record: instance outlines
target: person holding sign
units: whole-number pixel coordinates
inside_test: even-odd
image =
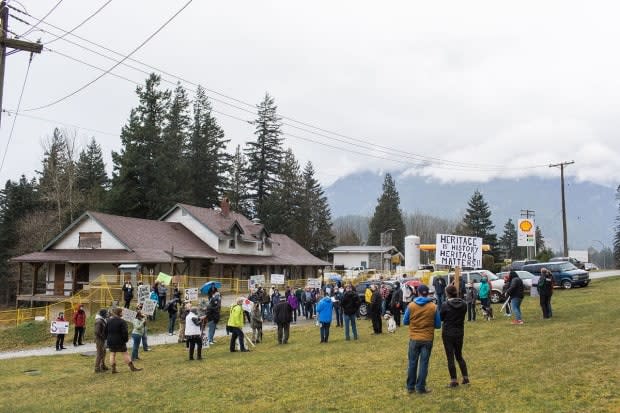
[[[118,373],[116,366],[116,353],[123,353],[123,357],[125,362],[129,367],[132,372],[143,370],[140,368],[136,368],[131,360],[127,350],[127,346],[126,344],[129,338],[127,323],[121,318],[122,314],[122,309],[119,307],[115,307],[112,311],[112,316],[107,323],[106,328],[107,343],[110,351],[110,364],[112,368],[112,373]]]
[[[64,339],[65,335],[64,333],[62,334],[56,334],[56,351],[59,351],[67,348],[64,347]],[[65,322],[64,316],[64,312],[59,312],[56,321],[61,322]]]
[[[138,311],[133,321],[133,328],[132,333],[133,345],[131,357],[131,361],[140,360],[138,354],[143,335],[145,335],[145,316],[139,311]]]

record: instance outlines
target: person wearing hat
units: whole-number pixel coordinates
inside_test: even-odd
[[[123,353],[123,357],[125,362],[129,367],[132,372],[143,370],[140,368],[136,368],[131,360],[127,350],[127,346],[126,344],[129,338],[128,330],[126,321],[121,318],[122,314],[122,310],[119,306],[112,309],[112,315],[106,325],[106,330],[107,344],[110,351],[110,364],[112,369],[112,373],[118,373],[116,366],[116,353]]]
[[[94,331],[96,350],[95,373],[101,373],[107,371],[108,369],[105,364],[105,353],[106,355],[105,342],[107,337],[106,332],[106,328],[108,313],[107,309],[103,308],[104,309],[100,309],[95,318]]]
[[[428,297],[429,293],[429,289],[426,285],[422,284],[417,288],[418,296],[408,305],[403,318],[403,324],[409,326],[408,371],[406,384],[407,390],[410,394],[416,392],[423,394],[431,391],[426,388],[426,381],[430,357],[433,345],[434,335],[434,329],[441,328],[441,322],[439,313],[432,299]]]

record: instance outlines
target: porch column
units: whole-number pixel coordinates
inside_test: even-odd
[[[16,296],[19,296],[21,292],[22,281],[23,271],[23,263],[21,262],[19,262],[18,267],[18,278],[16,288]]]
[[[38,273],[40,266],[40,264],[36,264],[34,265],[33,278],[31,288],[31,295],[33,296],[35,295],[36,287],[36,286],[38,282]]]

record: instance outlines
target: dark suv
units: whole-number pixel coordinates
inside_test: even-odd
[[[569,290],[574,286],[587,286],[590,280],[588,272],[578,268],[569,262],[547,262],[525,265],[523,268],[524,271],[528,271],[536,276],[541,276],[541,268],[546,268],[552,273],[555,284]]]
[[[355,286],[356,292],[360,300],[359,315],[365,317],[368,315],[368,311],[367,304],[365,301],[365,292],[368,285],[375,284],[380,288],[382,282],[378,280],[370,280],[365,282],[360,283]],[[391,294],[392,290],[393,292],[394,286],[391,282],[387,281],[382,281],[386,285]]]

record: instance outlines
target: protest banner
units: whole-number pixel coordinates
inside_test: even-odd
[[[435,264],[454,267],[458,266],[463,267],[482,268],[482,238],[447,234],[436,234],[436,245]]]
[[[162,272],[160,272],[157,277],[156,282],[159,282],[164,285],[169,286],[172,280],[172,276],[169,275]]]
[[[264,284],[265,282],[265,276],[262,274],[258,274],[260,275],[254,275],[250,276],[250,280],[252,280],[256,282],[254,283],[260,284]]]
[[[154,314],[155,310],[158,305],[158,302],[150,299],[146,299],[143,304],[142,311],[142,313],[151,316]]]
[[[69,322],[65,321],[58,321],[54,320],[51,322],[50,329],[50,333],[53,334],[68,334],[69,328]]]
[[[251,313],[253,308],[253,304],[255,304],[247,298],[245,298],[242,304],[242,308],[243,310]]]
[[[271,274],[271,284],[274,285],[280,285],[284,284],[285,277],[284,274]]]
[[[137,312],[136,311],[125,308],[123,308],[122,311],[122,319],[123,319],[128,322],[134,322],[132,321],[136,319]]]
[[[306,287],[311,288],[321,288],[321,279],[319,278],[308,278],[306,283]]]
[[[144,301],[148,299],[150,295],[150,290],[151,290],[150,286],[146,285],[139,285],[137,290],[138,292],[138,303],[144,303]]]
[[[186,288],[184,291],[184,300],[187,301],[197,301],[198,299],[198,288]]]

